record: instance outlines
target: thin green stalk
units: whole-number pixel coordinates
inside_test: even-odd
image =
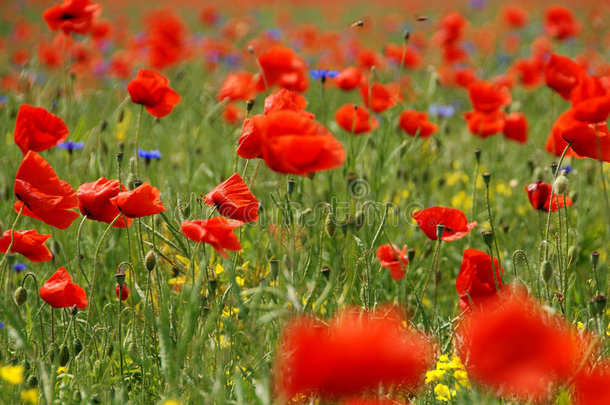
[[[139,181],[140,178],[140,169],[138,152],[139,144],[139,140],[141,129],[141,121],[143,113],[144,105],[140,105],[138,116],[136,132],[135,143],[135,148],[136,170],[136,176]]]

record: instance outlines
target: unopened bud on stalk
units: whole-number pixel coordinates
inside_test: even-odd
[[[437,240],[440,240],[442,237],[444,233],[445,229],[445,225],[441,223],[442,224],[438,224],[436,228],[436,232]]]
[[[412,261],[415,255],[415,249],[411,248],[410,247],[407,251],[407,258],[409,262],[413,262]]]
[[[246,108],[248,113],[250,113],[252,110],[254,106],[255,101],[251,99],[246,101]]]
[[[122,151],[118,151],[116,155],[116,159],[119,165],[122,163],[123,159],[124,156]]]
[[[156,255],[154,251],[150,250],[147,254],[145,258],[145,266],[148,271],[152,271],[155,268],[156,264]]]
[[[68,348],[67,345],[63,345],[60,350],[58,359],[60,368],[61,367],[65,367],[68,362],[70,357],[70,353]]]
[[[286,190],[288,195],[291,196],[294,191],[295,186],[295,182],[293,178],[289,178],[287,181],[287,188]]]
[[[606,306],[607,300],[605,296],[600,294],[596,294],[596,296],[590,299],[589,302],[589,309],[592,315],[597,316],[601,314],[604,310]]]
[[[407,28],[403,33],[403,37],[405,41],[408,41],[410,38],[411,34],[409,30]]]
[[[327,234],[330,238],[334,238],[336,232],[337,226],[337,221],[334,213],[331,209],[328,213],[325,220],[325,230]]]
[[[77,356],[82,351],[83,347],[82,343],[79,338],[75,338],[73,341],[73,345],[74,355]]]
[[[31,375],[27,378],[26,383],[30,388],[36,388],[38,385],[38,380],[37,376],[33,375]]]
[[[553,273],[553,271],[551,263],[547,260],[545,260],[541,265],[541,274],[544,281],[548,284],[552,277]]]
[[[274,279],[278,276],[279,272],[279,262],[276,258],[272,258],[269,262],[270,275],[272,279]]]
[[[591,254],[591,262],[592,266],[594,269],[598,267],[597,266],[599,261],[599,256],[600,256],[599,252],[595,251],[594,250]]]
[[[485,232],[481,232],[482,237],[484,242],[489,249],[493,248],[492,247],[493,242],[494,238],[494,235],[492,231],[483,231]]]
[[[330,275],[331,269],[328,265],[323,265],[325,266],[322,266],[321,270],[320,270],[323,276],[327,279],[328,279]]]
[[[555,176],[555,174],[558,168],[558,166],[557,162],[552,162],[550,166],[552,176]]]
[[[478,148],[474,150],[474,154],[476,162],[479,163],[480,163],[481,153],[481,149],[478,149]]]
[[[565,175],[565,171],[564,169],[561,173],[555,180],[553,187],[555,189],[555,193],[558,194],[562,195],[566,193],[568,191],[569,181],[568,177]]]
[[[22,306],[27,300],[27,291],[24,287],[20,286],[15,290],[14,295],[14,300],[17,306]]]
[[[71,314],[72,316],[76,316],[78,312],[78,307],[75,305],[73,305],[70,309]]]
[[[488,172],[482,174],[482,177],[485,185],[488,186],[490,181],[491,176],[492,175]]]

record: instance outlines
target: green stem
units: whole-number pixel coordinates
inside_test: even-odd
[[[138,116],[136,133],[135,142],[135,148],[136,170],[136,176],[139,181],[140,178],[140,169],[138,152],[139,144],[139,140],[141,129],[141,120],[142,118],[144,105],[140,105]]]

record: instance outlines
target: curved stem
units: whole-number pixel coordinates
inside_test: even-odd
[[[76,245],[77,255],[77,259],[80,271],[87,283],[90,289],[91,285],[82,266],[82,261],[84,257],[81,256],[80,242],[81,232],[83,225],[88,217],[85,214],[79,225],[77,233]]]
[[[552,208],[555,194],[554,181],[551,188],[551,195],[548,212],[545,239],[545,243],[544,260],[548,260],[549,249],[548,248],[549,242],[548,244],[549,237],[551,217]],[[566,154],[569,148],[572,146],[568,143],[561,155],[557,168],[553,174],[553,179],[556,179],[560,168]],[[559,204],[559,198],[558,200],[558,206]]]
[[[37,308],[40,327],[41,342],[40,346],[42,346],[43,356],[45,353],[45,349],[46,345],[44,343],[45,338],[43,325],[42,314],[40,306],[40,300],[41,300],[39,292],[39,285],[36,277],[34,273],[28,271],[25,275],[21,283],[21,287],[23,287],[28,277],[31,277],[34,281],[36,288],[37,304]]]

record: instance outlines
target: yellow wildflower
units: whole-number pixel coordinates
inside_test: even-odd
[[[445,370],[440,370],[436,369],[438,370],[431,370],[426,372],[425,384],[426,383],[427,384],[431,382],[443,379],[443,378],[445,374]]]
[[[24,372],[24,366],[20,365],[14,366],[9,365],[0,367],[0,377],[4,380],[11,384],[16,385],[21,384],[24,380],[23,374]]]
[[[436,396],[436,399],[443,401],[448,402],[456,395],[456,391],[455,390],[451,390],[447,385],[443,384],[437,384],[434,389],[434,392]]]
[[[21,401],[24,402],[30,403],[36,405],[38,402],[39,398],[39,394],[37,389],[34,388],[26,390],[22,390],[20,394],[21,398]]]

